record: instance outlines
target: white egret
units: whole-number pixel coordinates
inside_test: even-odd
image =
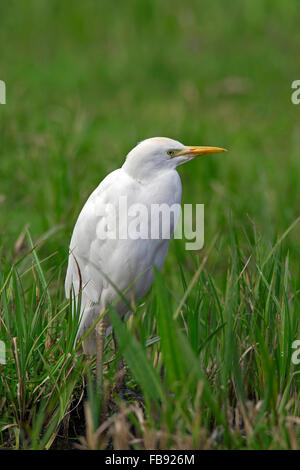
[[[81,317],[78,338],[82,337],[106,309],[108,305],[114,303],[119,297],[121,292],[125,292],[125,297],[130,301],[133,296],[136,302],[143,297],[149,289],[153,281],[153,267],[162,268],[167,252],[170,240],[173,236],[176,220],[170,218],[170,235],[168,239],[147,237],[139,238],[128,236],[126,227],[132,221],[137,228],[141,221],[141,213],[130,213],[130,207],[135,204],[142,205],[151,214],[151,204],[166,204],[170,206],[181,203],[181,181],[176,167],[201,155],[226,151],[217,147],[185,146],[179,142],[168,138],[156,137],[142,141],[130,151],[122,167],[109,174],[94,191],[85,204],[77,220],[71,240],[69,260],[65,284],[66,295],[68,299],[72,291],[77,297],[81,289]],[[97,370],[101,372],[104,340],[108,322],[104,316],[93,331],[88,335],[83,344],[84,353],[97,355]],[[119,231],[115,237],[102,235],[109,232],[112,213],[116,213],[116,220]],[[128,311],[128,305],[120,298],[114,306],[115,310],[122,316]],[[121,198],[126,198],[128,214],[119,213]],[[151,224],[158,224],[151,217],[147,219],[150,225],[150,235],[152,229]]]

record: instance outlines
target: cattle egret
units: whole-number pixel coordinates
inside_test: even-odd
[[[94,191],[85,204],[75,225],[70,244],[70,251],[65,286],[67,299],[74,293],[76,299],[81,291],[81,301],[80,324],[77,338],[81,338],[105,311],[108,306],[114,303],[114,308],[122,318],[128,311],[128,304],[124,299],[139,301],[149,289],[153,281],[154,275],[153,267],[162,268],[176,224],[175,218],[170,218],[170,238],[151,238],[153,225],[158,223],[149,216],[147,220],[150,224],[149,235],[145,237],[128,236],[127,228],[132,222],[137,229],[141,223],[140,217],[143,211],[131,211],[131,207],[137,204],[151,214],[151,204],[166,204],[170,206],[181,203],[181,180],[176,170],[177,166],[203,155],[224,152],[223,148],[202,146],[185,146],[179,142],[168,138],[156,137],[142,141],[129,152],[122,167],[109,174]],[[102,360],[104,340],[108,322],[105,315],[82,343],[85,354],[97,354],[97,371],[102,374]],[[116,214],[117,236],[111,236],[112,214]],[[128,214],[119,213],[121,199],[127,203]],[[124,293],[124,297],[120,297],[120,293]]]

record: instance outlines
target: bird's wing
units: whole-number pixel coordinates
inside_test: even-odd
[[[98,232],[99,224],[105,215],[105,211],[107,211],[107,204],[115,204],[118,199],[118,194],[124,183],[124,174],[123,170],[119,169],[109,174],[91,195],[84,206],[79,216],[75,225],[71,240],[68,266],[65,283],[65,288],[66,296],[68,299],[72,290],[77,296],[81,286],[83,290],[83,293],[89,301],[94,303],[99,302],[102,290],[107,281],[101,269],[105,267],[105,261],[109,255],[109,240],[99,238]]]

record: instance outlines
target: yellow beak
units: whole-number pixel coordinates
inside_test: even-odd
[[[226,152],[227,150],[223,148],[206,146],[186,146],[174,154],[174,156],[184,156],[194,158],[202,155]]]

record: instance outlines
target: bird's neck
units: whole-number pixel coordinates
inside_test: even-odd
[[[142,165],[138,165],[131,161],[126,160],[122,167],[123,170],[131,177],[137,181],[142,184],[147,184],[154,181],[159,178],[163,175],[174,171],[174,169],[166,167],[166,168],[157,167],[150,163],[148,164],[146,163]]]

